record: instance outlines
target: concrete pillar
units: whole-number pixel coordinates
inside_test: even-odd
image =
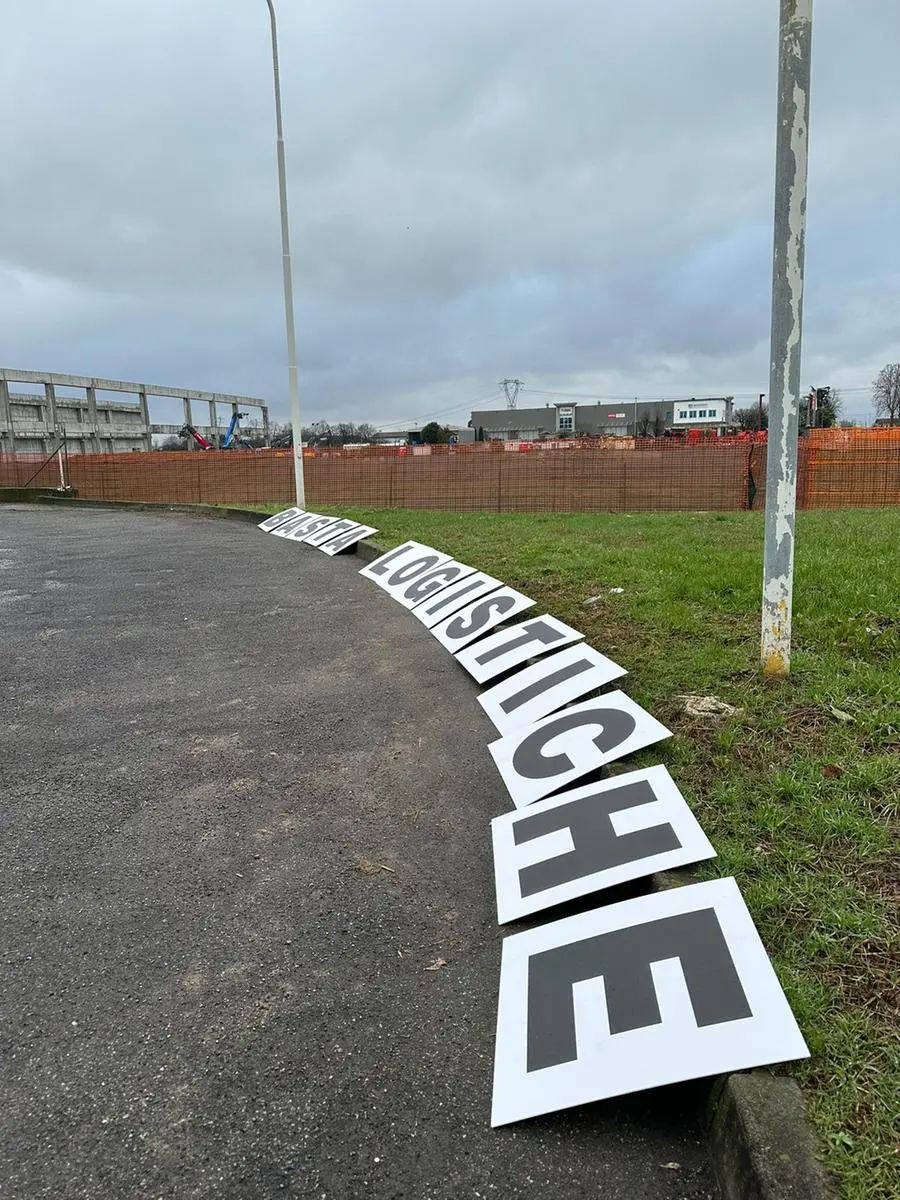
[[[149,408],[146,391],[141,391],[139,394],[139,401],[141,413],[141,417],[144,428],[143,432],[145,449],[150,452],[153,448],[150,425]]]
[[[11,406],[9,396],[9,386],[6,378],[0,378],[0,425],[5,436],[6,445],[11,453],[15,451],[15,439]]]
[[[265,444],[268,445],[270,440],[269,433],[269,413],[268,406],[261,406],[261,415],[264,439]]]
[[[184,423],[187,425],[192,425],[191,403],[189,398],[183,397],[183,404]],[[190,452],[195,449],[195,443],[192,437],[187,437],[187,448]]]
[[[218,446],[218,436],[217,415],[216,402],[212,400],[208,401],[209,417],[209,424],[211,431],[210,441],[214,446]]]
[[[44,387],[47,404],[49,411],[49,417],[48,421],[51,432],[55,435],[59,434],[58,418],[56,402],[55,387],[52,382],[45,382]]]
[[[96,398],[96,388],[92,385],[85,388],[90,429],[90,443],[93,453],[102,453],[99,426],[99,421]]]

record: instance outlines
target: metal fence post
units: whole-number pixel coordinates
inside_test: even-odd
[[[771,343],[761,653],[763,674],[774,678],[786,676],[790,668],[791,621],[796,495],[807,181],[809,100],[812,20],[812,0],[780,0],[780,20]]]

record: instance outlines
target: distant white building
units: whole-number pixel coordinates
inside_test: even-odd
[[[469,424],[477,439],[492,439],[528,441],[562,437],[658,437],[684,435],[694,428],[723,435],[731,428],[733,421],[733,397],[716,397],[708,399],[681,401],[633,401],[587,404],[557,402],[540,408],[473,410]]]
[[[675,403],[672,424],[673,428],[698,428],[705,429],[714,428],[722,434],[732,421],[732,399],[728,397],[703,400],[682,401]]]

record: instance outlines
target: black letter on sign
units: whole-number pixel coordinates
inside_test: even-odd
[[[398,557],[407,553],[411,548],[408,542],[404,544],[369,565],[366,569],[373,574],[382,575],[386,573],[391,562]]]
[[[660,1024],[660,1014],[650,964],[679,957],[698,1028],[752,1017],[751,1012],[714,907],[676,915],[617,930],[532,955],[528,964],[527,1070],[531,1072],[577,1060],[573,984],[603,976],[610,1035]]]
[[[432,568],[441,559],[437,553],[432,555],[417,558],[408,563],[404,564],[395,571],[386,582],[387,588],[392,588],[401,583],[410,580]]]
[[[458,617],[450,621],[446,628],[446,636],[451,639],[459,639],[483,627],[490,619],[495,610],[499,615],[507,612],[516,605],[516,597],[508,594],[502,594],[494,598],[489,597],[480,603],[474,606],[468,618]]]
[[[435,592],[439,591],[463,574],[472,569],[458,563],[452,562],[427,573],[415,581],[403,594],[403,599],[419,602]]]
[[[511,652],[522,648],[532,642],[536,642],[542,645],[549,645],[566,637],[565,633],[539,619],[525,624],[520,635],[503,645],[477,656],[475,661],[481,665],[485,665]]]
[[[422,605],[422,610],[432,616],[447,605],[458,601],[458,607],[464,607],[462,599],[467,593],[480,588],[484,591],[484,576],[480,575],[469,581],[463,588],[454,589],[449,596],[439,596],[433,605]],[[499,587],[499,583],[495,583],[494,588]]]
[[[579,799],[544,812],[524,817],[513,824],[514,843],[518,845],[566,828],[570,831],[574,849],[519,869],[520,891],[524,898],[601,871],[680,848],[681,844],[671,825],[666,823],[618,836],[609,817],[613,813],[653,802],[658,798],[649,782],[643,780]]]
[[[542,752],[544,745],[555,737],[572,729],[587,725],[601,726],[601,733],[591,740],[604,755],[629,738],[637,725],[631,714],[618,709],[598,707],[586,711],[562,715],[556,720],[531,734],[523,740],[514,753],[512,762],[514,770],[522,777],[533,779],[546,779],[573,769],[574,765],[566,753],[545,757]]]
[[[508,715],[517,708],[539,696],[549,689],[565,682],[591,669],[593,665],[589,659],[582,659],[575,662],[546,675],[534,683],[513,694],[500,704],[501,710]],[[552,661],[546,665],[553,666]]]

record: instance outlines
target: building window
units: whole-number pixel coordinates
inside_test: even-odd
[[[688,410],[679,410],[679,419],[688,419]]]
[[[569,413],[559,412],[558,416],[557,427],[559,432],[574,432],[574,413]]]

